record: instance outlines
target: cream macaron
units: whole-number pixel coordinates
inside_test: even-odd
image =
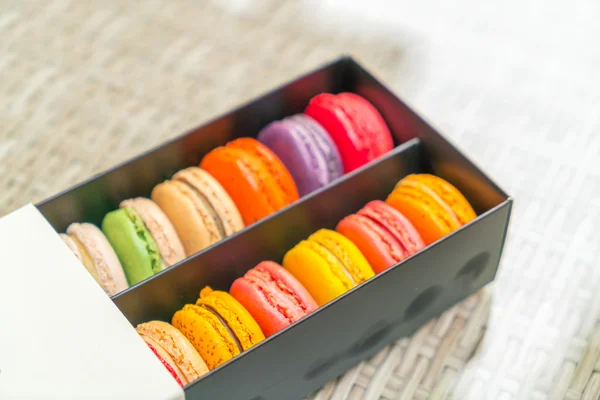
[[[151,196],[152,200],[156,202],[172,222],[182,241],[187,255],[190,256],[203,249],[242,229],[244,225],[240,212],[231,198],[219,182],[207,172],[197,167],[190,167],[176,173],[171,179],[156,186],[153,190]]]
[[[73,223],[67,229],[67,233],[59,235],[92,276],[109,296],[115,295],[129,286],[120,262],[115,252],[100,229],[93,224],[85,223]]]

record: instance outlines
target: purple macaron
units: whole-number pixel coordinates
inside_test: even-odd
[[[303,196],[326,185],[339,177],[343,175],[343,164],[339,153],[333,141],[323,127],[313,119],[303,114],[299,114],[274,122],[262,129],[258,136],[258,140],[265,145],[279,157],[291,174],[297,186],[300,196]]]

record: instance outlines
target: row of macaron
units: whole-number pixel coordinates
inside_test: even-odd
[[[191,167],[177,172],[171,179],[157,185],[149,198],[128,199],[120,203],[120,208],[107,214],[101,224],[101,230],[89,223],[72,223],[61,237],[107,294],[113,295],[145,279],[287,206],[303,196],[332,182],[341,176],[377,158],[393,148],[393,141],[389,130],[376,108],[365,99],[353,93],[328,94],[324,93],[312,98],[304,113],[273,122],[260,131],[256,140],[251,138],[239,138],[213,150],[203,157],[199,167]]]
[[[271,261],[262,262],[234,281],[228,292],[212,290],[209,286],[202,289],[195,304],[187,304],[175,313],[170,322],[152,321],[138,325],[137,331],[181,385],[187,384],[290,325],[346,292],[476,218],[476,214],[466,198],[451,184],[436,176],[422,174],[407,176],[399,182],[385,201],[373,200],[357,212],[346,217],[336,225],[335,230],[321,229],[299,243],[285,254],[281,264]]]

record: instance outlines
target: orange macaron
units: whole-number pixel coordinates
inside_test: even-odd
[[[245,225],[251,224],[281,209],[295,201],[299,198],[297,187],[290,173],[281,161],[273,152],[256,140],[251,138],[241,138],[233,141],[224,146],[214,149],[203,158],[200,167],[210,173],[226,190],[237,206],[242,216]]]
[[[423,239],[426,245],[432,243],[476,218],[476,214],[466,198],[450,183],[439,177],[427,174],[411,174],[401,180],[388,197],[386,202],[399,211],[410,220]]]

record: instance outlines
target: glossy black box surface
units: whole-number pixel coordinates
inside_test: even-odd
[[[319,93],[349,91],[357,93],[368,99],[379,109],[394,135],[396,146],[393,152],[211,247],[114,297],[114,301],[133,325],[152,319],[170,320],[171,315],[185,303],[193,303],[204,285],[227,291],[231,282],[264,259],[280,261],[287,250],[319,228],[334,228],[336,223],[371,200],[386,198],[396,182],[409,173],[430,172],[445,178],[461,190],[479,214],[476,220],[349,292],[186,387],[186,398],[261,399],[296,399],[311,392],[400,336],[408,335],[424,323],[491,281],[497,270],[509,221],[512,200],[477,167],[433,128],[419,117],[382,84],[350,58],[342,58],[151,151],[112,169],[38,205],[40,210],[57,231],[63,231],[71,221],[85,221],[99,224],[102,217],[124,199],[136,196],[148,196],[152,187],[182,168],[199,163],[204,154],[236,137],[255,136],[268,122],[303,111],[311,97]]]

